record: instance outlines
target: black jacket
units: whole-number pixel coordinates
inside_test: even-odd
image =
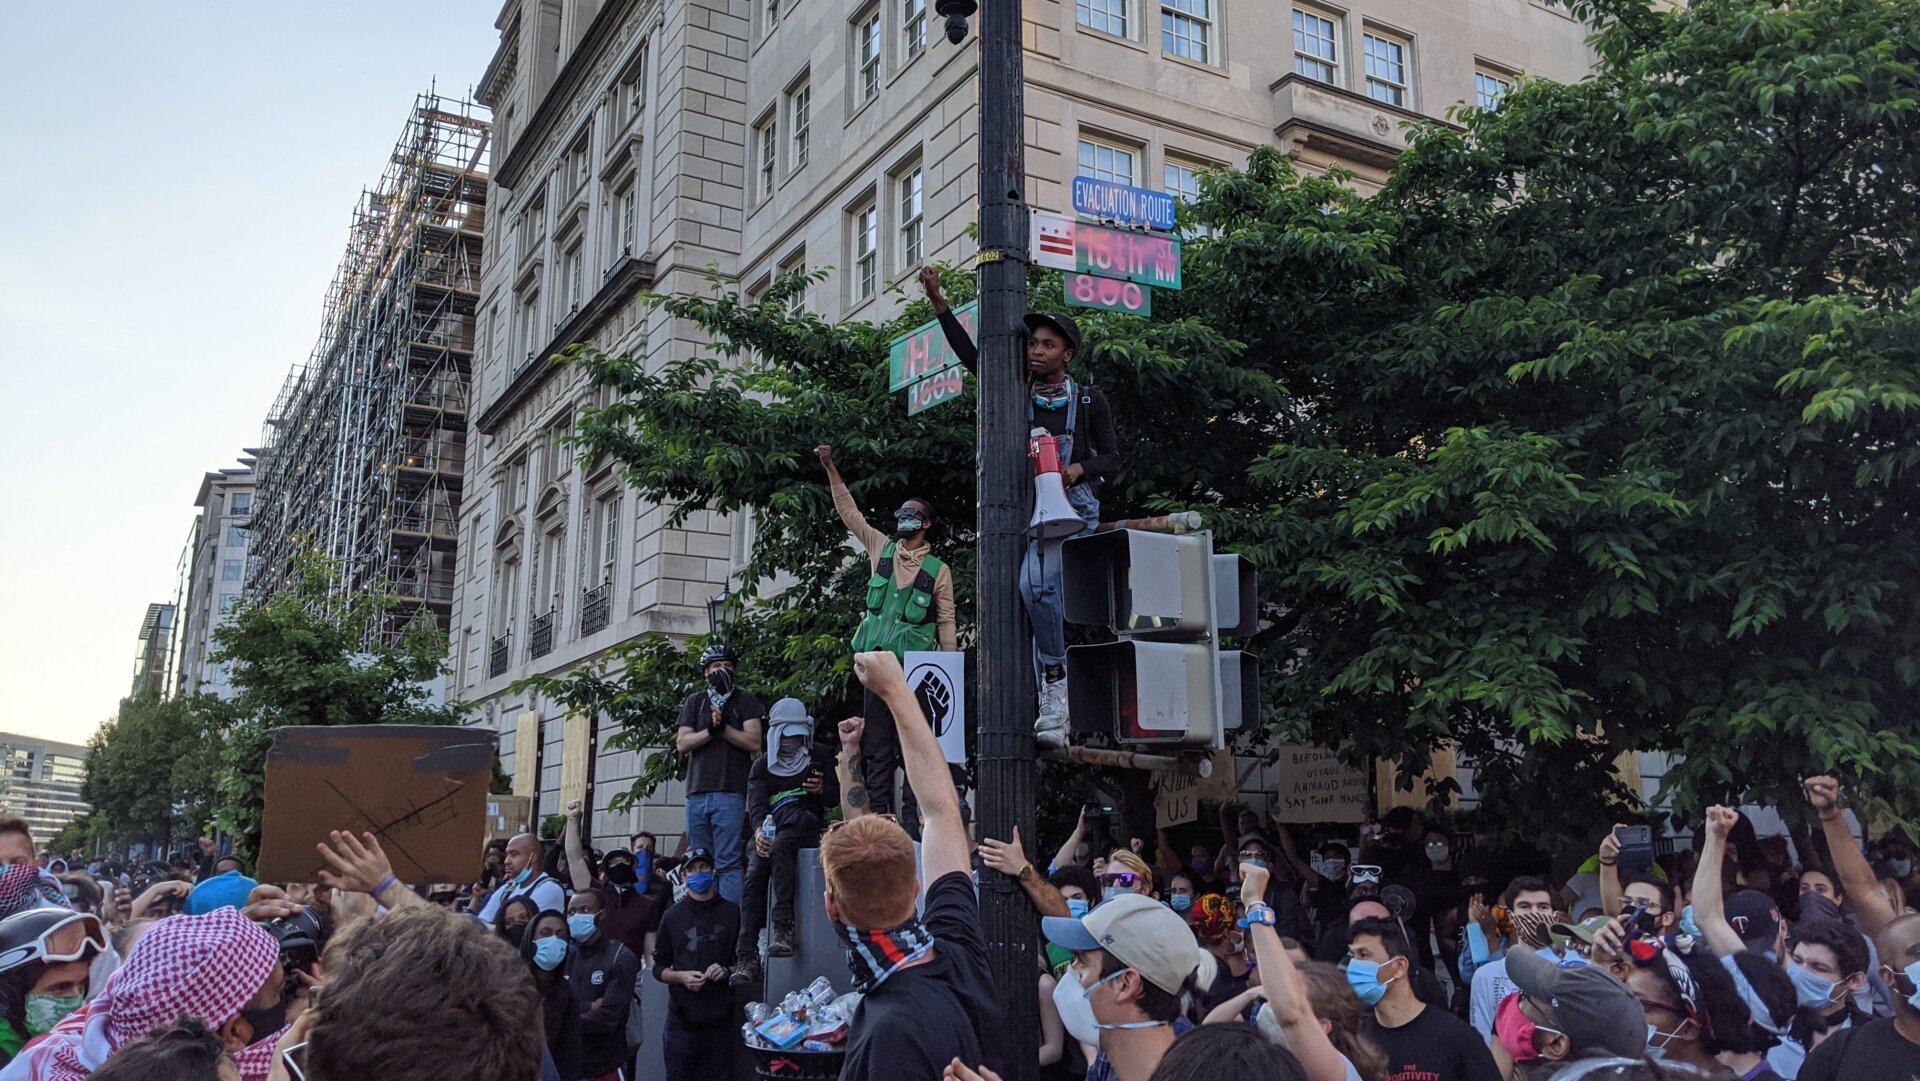
[[[1082,398],[1073,431],[1071,462],[1062,464],[1080,464],[1089,483],[1096,485],[1114,476],[1120,468],[1117,435],[1111,409],[1104,395],[1098,388],[1075,382]],[[949,345],[965,367],[977,376],[977,347],[956,317],[949,311],[940,313],[938,317]],[[1067,409],[1035,409],[1032,414],[1034,423],[1057,435],[1064,431]]]
[[[750,831],[758,831],[764,818],[771,812],[777,829],[793,825],[803,816],[811,815],[816,822],[824,820],[828,809],[838,805],[840,796],[834,756],[816,744],[812,749],[811,770],[818,770],[823,779],[822,793],[816,797],[799,790],[808,771],[792,777],[781,777],[772,773],[769,756],[763,755],[755,760],[749,771],[747,802],[747,824]]]
[[[632,951],[603,932],[588,944],[574,943],[564,967],[566,980],[578,1004],[581,1035],[581,1069],[585,1077],[601,1077],[628,1060],[625,1031],[629,1009],[637,1005],[639,960]]]

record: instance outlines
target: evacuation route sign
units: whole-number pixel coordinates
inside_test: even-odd
[[[1072,231],[1076,271],[1134,282],[1142,285],[1172,289],[1181,289],[1180,241],[1169,237],[1078,222]]]
[[[937,319],[891,341],[889,349],[889,391],[898,391],[948,367],[955,367],[958,374],[958,358],[947,344],[944,334]],[[953,310],[953,314],[970,336],[977,340],[977,302],[970,302]]]
[[[1126,224],[1146,226],[1156,230],[1171,231],[1175,224],[1175,197],[1169,193],[1150,190],[1077,175],[1072,182],[1072,200],[1077,213],[1096,219],[1115,220]]]
[[[1151,288],[1135,283],[1085,274],[1069,273],[1064,276],[1063,287],[1065,303],[1069,305],[1143,316],[1151,316]]]

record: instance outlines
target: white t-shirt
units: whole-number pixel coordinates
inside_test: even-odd
[[[534,905],[536,912],[551,910],[564,913],[566,908],[566,894],[560,883],[542,872],[523,886],[504,885],[493,893],[478,916],[481,921],[497,927],[499,912],[506,901],[515,897],[528,896]]]

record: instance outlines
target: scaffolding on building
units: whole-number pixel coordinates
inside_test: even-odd
[[[455,553],[480,282],[490,125],[484,105],[420,94],[379,183],[361,194],[347,245],[326,296],[319,339],[307,361],[294,365],[266,421],[252,512],[246,594],[256,602],[287,586],[295,558],[308,546],[330,557],[340,572],[335,588],[344,591],[384,590],[399,602],[375,633],[394,639],[424,611],[446,630],[455,586]]]

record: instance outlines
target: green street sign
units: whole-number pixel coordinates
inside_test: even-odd
[[[960,396],[964,388],[964,369],[956,365],[939,370],[913,384],[908,390],[908,412],[911,416]]]
[[[891,341],[889,352],[889,391],[897,391],[924,380],[932,374],[958,365],[958,358],[947,344],[944,334],[937,319]],[[976,341],[977,305],[976,301],[954,309],[952,314]]]
[[[1136,283],[1086,274],[1064,274],[1063,287],[1065,301],[1068,305],[1143,316],[1151,315],[1151,288]]]
[[[1071,227],[1076,268],[1081,273],[1125,280],[1145,286],[1173,289],[1181,288],[1180,241],[1163,235],[1111,228],[1077,220]]]

